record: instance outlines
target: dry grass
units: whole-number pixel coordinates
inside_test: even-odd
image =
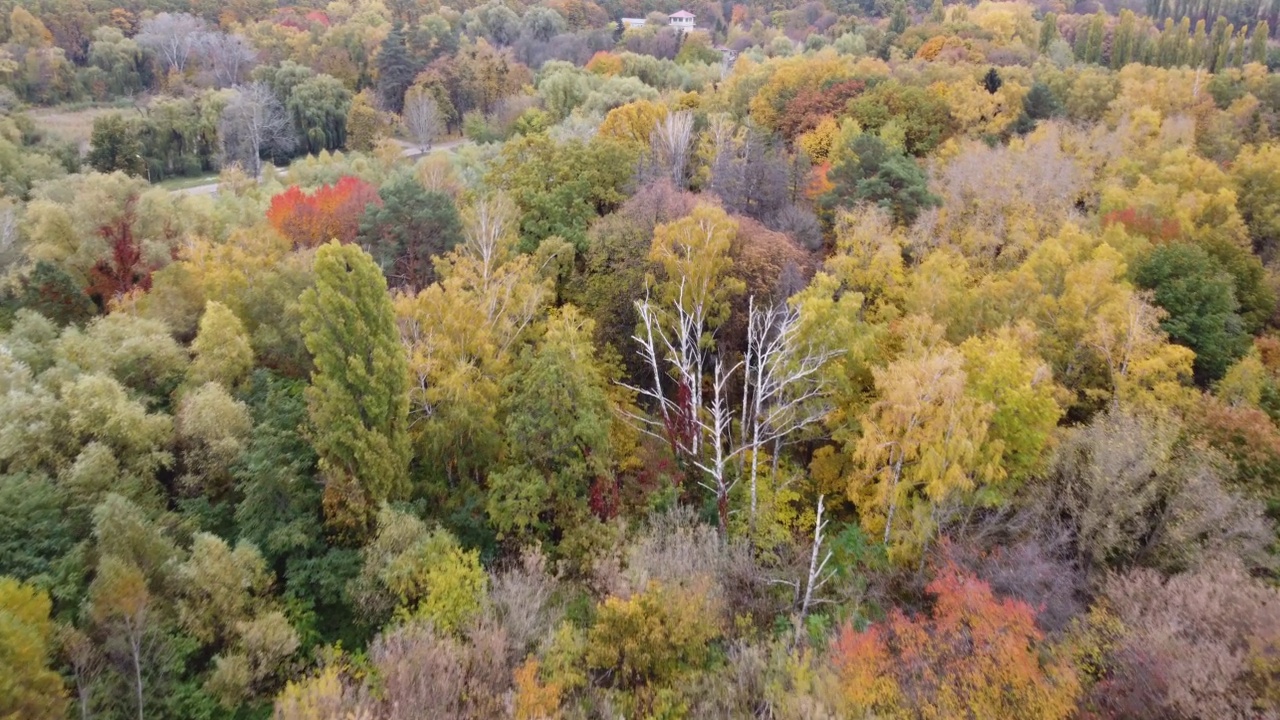
[[[55,138],[76,143],[83,148],[88,146],[94,121],[98,117],[114,113],[130,114],[136,112],[132,107],[91,107],[72,110],[61,108],[43,108],[30,110],[27,114],[34,122],[37,128]]]

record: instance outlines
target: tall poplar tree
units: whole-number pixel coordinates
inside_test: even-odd
[[[1255,28],[1251,40],[1249,54],[1249,61],[1266,65],[1267,57],[1267,42],[1269,38],[1269,25],[1266,20],[1262,20]]]
[[[330,529],[358,540],[369,530],[379,502],[406,494],[410,447],[408,433],[408,365],[384,277],[373,259],[358,246],[333,243],[320,247],[315,260],[316,284],[301,295],[302,331],[314,363],[308,397],[314,444],[325,483],[324,511]]]

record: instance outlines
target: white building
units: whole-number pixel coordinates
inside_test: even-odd
[[[622,30],[627,30],[641,28],[646,25],[646,20],[643,18],[628,18],[624,17],[620,19]]]
[[[687,32],[695,30],[695,15],[686,11],[682,10],[669,15],[669,23],[671,27],[682,32]]]

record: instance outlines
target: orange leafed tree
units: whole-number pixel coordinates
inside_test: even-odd
[[[612,76],[620,75],[623,71],[623,63],[620,57],[607,51],[597,51],[585,66],[585,69],[590,72],[601,75]]]
[[[987,584],[947,563],[926,589],[936,598],[931,616],[910,618],[895,609],[887,620],[860,632],[847,625],[834,639],[830,653],[849,702],[863,711],[884,717],[974,718],[1066,718],[1074,712],[1081,687],[1075,670],[1064,652],[1055,654],[1035,624],[1035,611],[1023,601],[996,598]]]
[[[325,185],[308,195],[295,185],[272,198],[266,217],[273,227],[292,242],[295,248],[316,247],[334,239],[342,243],[353,243],[358,232],[360,220],[369,204],[381,204],[376,187],[354,176],[345,176],[332,185]]]

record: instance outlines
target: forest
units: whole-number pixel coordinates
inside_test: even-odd
[[[1280,717],[1280,82],[1280,0],[545,0],[226,0],[0,0],[0,718],[7,720],[314,720],[723,718],[1260,720]]]

